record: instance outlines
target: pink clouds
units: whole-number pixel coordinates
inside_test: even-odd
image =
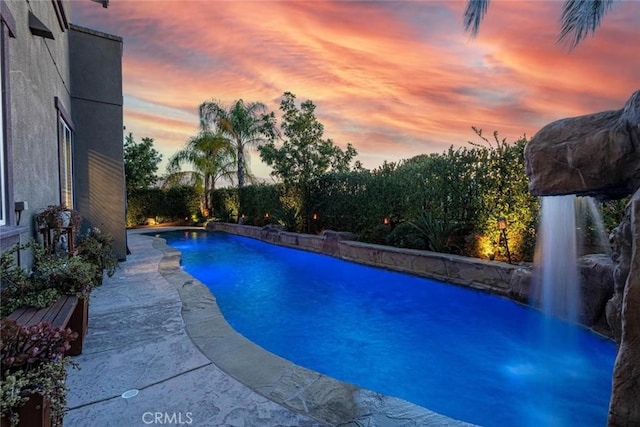
[[[263,102],[276,112],[283,91],[295,92],[299,100],[312,99],[317,106],[316,113],[325,126],[325,135],[341,145],[352,142],[367,167],[423,153],[441,151],[451,144],[462,145],[474,137],[470,126],[483,127],[487,133],[497,130],[512,141],[525,133],[531,137],[545,123],[559,118],[621,107],[630,94],[639,88],[640,58],[634,47],[640,40],[640,6],[631,2],[616,2],[598,31],[569,54],[565,47],[556,44],[561,4],[557,2],[493,2],[477,39],[470,40],[461,27],[464,2],[318,2],[288,1],[284,2],[113,1],[106,11],[89,2],[73,2],[73,22],[124,37],[123,64],[126,126],[137,138],[152,136],[167,158],[197,131],[197,106],[211,97],[227,103],[239,98]],[[262,176],[267,173],[254,154],[253,171]]]

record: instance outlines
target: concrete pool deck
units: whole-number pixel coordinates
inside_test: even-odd
[[[298,366],[263,349],[234,331],[224,319],[211,292],[202,284],[180,268],[180,252],[166,245],[164,240],[141,234],[168,229],[143,229],[128,231],[128,245],[132,253],[111,278],[93,292],[90,303],[89,331],[85,339],[83,354],[73,359],[80,365],[80,370],[71,369],[67,378],[69,411],[64,420],[66,426],[139,426],[159,424],[168,425],[273,427],[278,426],[370,426],[471,426],[404,401],[350,385]],[[130,398],[120,397],[127,390],[138,390],[138,394]]]

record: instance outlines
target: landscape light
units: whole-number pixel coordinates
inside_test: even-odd
[[[506,230],[508,226],[508,224],[506,218],[501,216],[502,217],[499,217],[497,221],[498,225],[498,228],[501,230]]]

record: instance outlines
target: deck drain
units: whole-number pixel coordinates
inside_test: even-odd
[[[132,390],[125,391],[121,396],[121,397],[126,399],[134,397],[139,394],[139,390],[135,389],[130,389]]]

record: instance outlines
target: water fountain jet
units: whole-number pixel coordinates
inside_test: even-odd
[[[579,285],[577,257],[576,211],[575,207],[576,197],[572,195],[565,196],[550,196],[542,198],[541,217],[536,248],[535,259],[536,270],[534,288],[534,298],[538,303],[545,314],[563,319],[573,323],[578,322],[581,300]]]
[[[595,198],[588,196],[583,196],[576,199],[577,203],[578,227],[583,232],[578,234],[578,239],[582,240],[578,247],[582,249],[584,255],[593,253],[604,254],[611,256],[611,246],[608,234],[605,227],[601,211]]]

